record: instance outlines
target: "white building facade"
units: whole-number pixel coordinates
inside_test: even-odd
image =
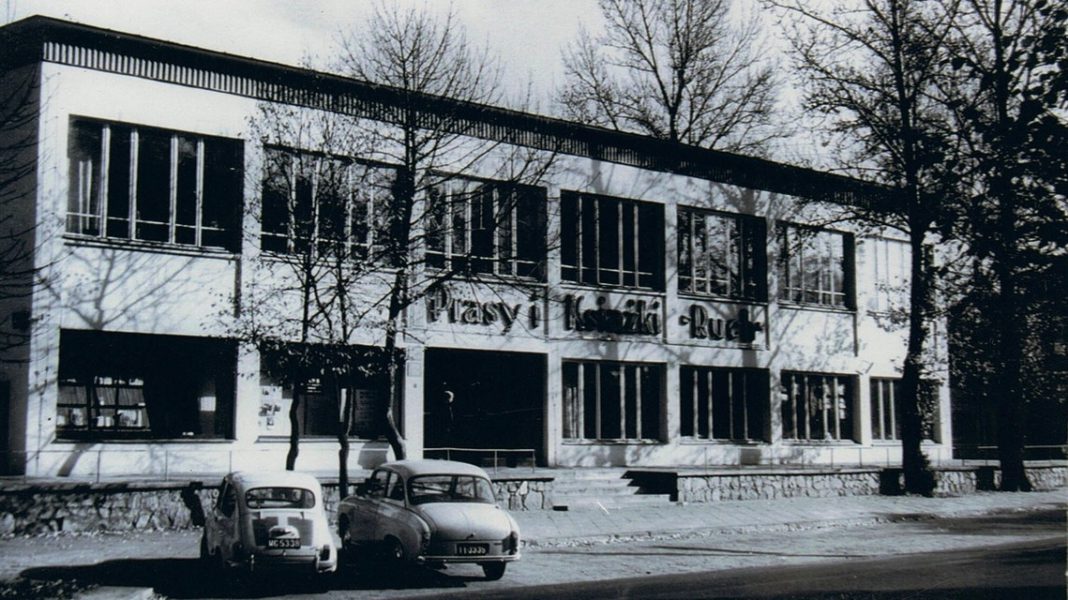
[[[457,279],[441,284],[406,309],[401,340],[405,364],[399,423],[412,457],[432,448],[475,448],[548,466],[709,466],[749,464],[887,464],[901,461],[893,396],[905,352],[904,305],[909,249],[904,239],[853,223],[830,222],[837,203],[868,202],[878,191],[860,182],[755,159],[689,148],[670,158],[657,141],[489,107],[477,107],[471,142],[514,143],[553,158],[546,176],[528,187],[496,228],[479,228],[479,215],[501,210],[492,161],[471,164],[441,195],[465,199],[442,212],[442,228],[418,249],[430,271],[465,259],[472,272],[493,272],[495,279]],[[30,339],[7,353],[0,374],[7,389],[6,470],[34,476],[178,475],[285,464],[294,391],[270,366],[272,360],[242,327],[267,302],[291,303],[294,285],[276,267],[301,243],[321,243],[329,226],[325,183],[280,169],[272,156],[318,155],[317,164],[336,160],[350,180],[370,167],[251,134],[265,103],[388,121],[389,91],[321,74],[35,17],[4,28],[18,46],[5,63],[4,85],[35,85],[35,155],[19,217],[32,225],[32,263],[38,282],[28,297],[8,300],[3,308]],[[381,376],[349,374],[340,387],[313,376],[302,382],[300,469],[336,470],[338,391],[356,402],[351,464],[368,468],[391,456],[377,415],[385,396]],[[361,248],[374,246],[371,216],[384,191],[354,191],[339,205],[347,217],[330,240]],[[929,386],[936,416],[929,424],[924,449],[934,461],[951,457],[950,406],[944,379]],[[381,346],[380,308],[368,305],[368,324],[346,336],[353,347]],[[316,216],[317,234],[303,238],[291,225],[303,201]],[[385,265],[361,284],[367,297],[377,297],[391,272]],[[292,193],[275,182],[297,182]]]

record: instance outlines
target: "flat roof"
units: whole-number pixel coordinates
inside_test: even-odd
[[[0,27],[0,68],[7,69],[39,62],[53,62],[272,101],[324,109],[389,122],[398,120],[396,108],[412,95],[402,90],[323,72],[225,53],[42,16],[34,16]],[[892,188],[858,179],[754,157],[671,142],[643,135],[608,129],[520,111],[425,94],[416,94],[421,118],[432,122],[446,114],[453,128],[463,128],[452,133],[670,173],[674,173],[747,188],[872,209],[887,208],[895,197]]]

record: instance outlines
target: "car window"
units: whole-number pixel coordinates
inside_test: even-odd
[[[409,500],[413,504],[419,504],[437,502],[471,502],[491,504],[496,503],[491,483],[483,477],[464,475],[424,475],[411,478],[408,483]]]
[[[220,497],[219,509],[222,514],[228,517],[232,516],[236,507],[236,494],[232,486],[227,485],[221,494]]]
[[[367,496],[374,498],[380,498],[384,496],[386,488],[387,479],[390,472],[383,470],[375,471],[367,481]]]
[[[248,490],[245,495],[246,506],[253,509],[262,509],[283,508],[306,509],[315,507],[315,494],[310,490],[301,488],[277,486],[273,487],[261,487]]]
[[[395,473],[391,473],[387,486],[387,492],[386,497],[392,500],[404,501],[404,490],[403,483],[399,475]]]

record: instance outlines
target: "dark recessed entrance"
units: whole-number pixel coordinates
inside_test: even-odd
[[[544,460],[544,414],[546,357],[540,354],[438,349],[428,349],[426,353],[425,388],[424,444],[426,448],[511,449],[535,449],[539,465]],[[451,452],[452,458],[485,465],[493,465],[493,454],[487,452]],[[520,453],[499,453],[500,464],[529,464],[529,455],[524,456]],[[444,452],[431,451],[427,457],[444,458]]]

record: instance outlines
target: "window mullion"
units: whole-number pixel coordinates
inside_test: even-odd
[[[294,155],[290,161],[288,161],[289,171],[286,175],[288,184],[288,198],[287,223],[288,229],[286,237],[287,251],[291,253],[295,252],[296,245],[296,237],[298,233],[296,220],[297,200],[298,171],[302,160],[298,155]]]
[[[643,439],[642,424],[643,426],[642,393],[642,380],[646,373],[646,366],[637,366],[635,372],[635,395],[636,393],[635,403],[636,439]]]
[[[619,407],[619,414],[620,438],[627,438],[626,415],[626,366],[620,363],[619,370],[619,388],[620,392],[618,401]]]
[[[600,272],[602,260],[602,250],[600,246],[601,237],[600,232],[600,199],[596,199],[593,203],[594,213],[593,224],[594,222],[594,243],[592,244],[594,252],[594,283],[600,284]]]
[[[195,188],[195,200],[196,204],[195,213],[195,222],[194,241],[195,245],[199,247],[203,245],[203,198],[205,171],[204,172],[205,151],[205,143],[203,139],[197,138],[196,165]]]
[[[347,259],[355,255],[354,248],[356,244],[353,238],[352,222],[358,199],[358,193],[352,182],[352,165],[345,165],[342,170],[341,181],[343,191],[340,195],[344,199],[342,233],[340,243],[343,257]]]
[[[889,392],[890,424],[890,434],[893,435],[893,439],[897,439],[896,407],[896,396],[894,386],[892,381],[887,381],[887,388]]]
[[[700,375],[699,370],[695,367],[692,371],[692,381],[691,385],[693,390],[691,402],[692,406],[692,418],[691,416],[693,436],[696,438],[702,437],[699,427],[699,383]]]
[[[602,409],[602,398],[601,373],[602,365],[599,363],[592,363],[595,375],[594,382],[594,401],[595,439],[602,439],[602,425],[601,421]]]
[[[130,168],[129,187],[128,191],[129,197],[129,206],[127,218],[129,222],[127,234],[127,239],[136,239],[137,196],[136,192],[139,161],[139,139],[138,130],[135,128],[131,130],[130,149]]]
[[[109,125],[102,126],[101,147],[100,183],[98,193],[100,194],[99,203],[99,213],[100,217],[99,222],[98,237],[107,237],[108,225],[108,197],[110,161],[110,150],[112,131]]]
[[[734,401],[733,378],[733,371],[727,369],[724,373],[726,380],[726,401],[728,406],[727,415],[728,422],[727,425],[728,439],[735,439],[734,422]]]
[[[842,400],[839,394],[839,390],[838,385],[839,381],[839,377],[832,377],[831,379],[833,386],[833,411],[834,433],[834,437],[837,441],[841,439],[841,421],[840,417],[842,408],[840,404]]]
[[[314,163],[315,168],[312,170],[311,193],[311,206],[312,212],[311,216],[312,224],[309,243],[310,245],[308,251],[310,256],[314,258],[318,257],[319,236],[320,226],[319,220],[320,216],[319,188],[321,172],[324,159],[317,158]]]
[[[634,246],[633,254],[634,260],[633,271],[634,283],[634,287],[641,287],[641,282],[640,241],[641,237],[639,228],[640,224],[639,213],[639,205],[636,203],[632,203],[634,224],[633,230]]]
[[[519,200],[518,191],[513,191],[511,197],[511,204],[509,207],[509,221],[510,259],[509,272],[513,275],[520,275],[519,260],[519,250],[518,239],[519,233],[518,220]]]
[[[706,370],[707,396],[706,410],[707,416],[707,428],[706,437],[709,439],[714,439],[714,408],[715,397],[713,392],[714,388],[714,373],[712,369]]]
[[[624,223],[625,219],[624,214],[624,204],[620,202],[617,209],[617,221],[616,225],[617,229],[617,265],[618,279],[620,286],[625,285],[625,272],[624,249]]]
[[[176,242],[177,191],[178,183],[177,178],[178,146],[178,135],[172,134],[169,141],[169,160],[168,213],[168,242],[172,243]]]
[[[585,375],[586,363],[576,363],[578,376],[577,383],[577,397],[576,402],[577,404],[575,412],[577,413],[577,433],[576,437],[581,438],[585,438],[585,409],[586,405],[585,398]]]

